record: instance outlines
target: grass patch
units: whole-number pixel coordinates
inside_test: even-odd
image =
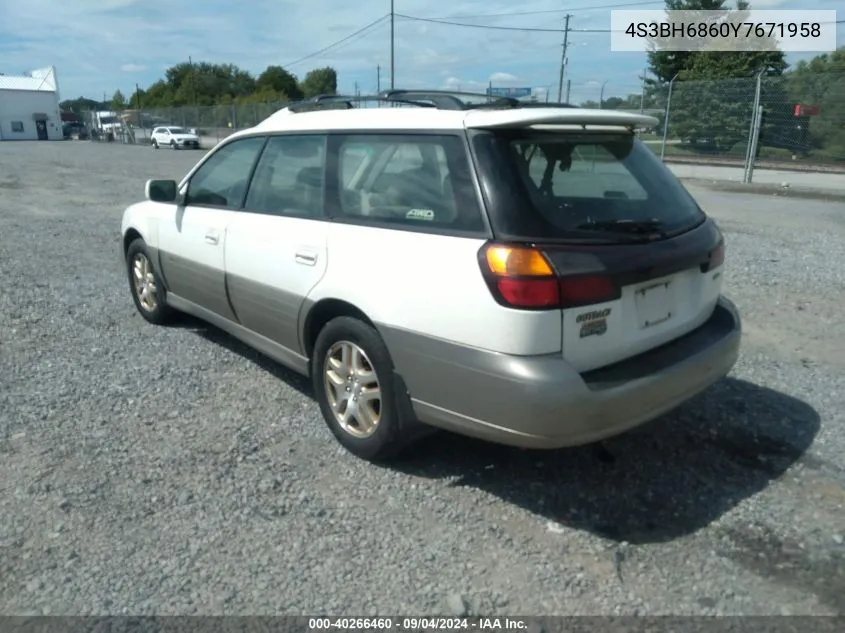
[[[785,163],[793,163],[797,165],[845,165],[845,156],[824,150],[812,150],[806,155],[799,154],[788,149],[764,146],[760,148],[758,160]],[[675,144],[667,143],[664,153],[664,157],[674,157],[691,159],[696,158],[705,160],[710,159],[730,159],[744,161],[746,155],[747,145],[744,141],[736,144],[728,150],[716,151],[700,148],[687,144]],[[645,144],[656,154],[660,156],[662,143],[649,142]]]

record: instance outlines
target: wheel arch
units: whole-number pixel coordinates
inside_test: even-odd
[[[365,312],[350,302],[334,298],[322,298],[310,306],[306,304],[300,324],[300,339],[303,352],[310,362],[312,358],[315,344],[320,332],[327,323],[335,318],[345,316],[359,319],[378,331],[378,328]]]
[[[125,260],[129,247],[136,239],[141,239],[145,241],[143,236],[139,230],[134,227],[129,227],[124,231],[122,245],[122,249]]]

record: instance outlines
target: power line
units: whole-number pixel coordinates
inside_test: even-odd
[[[402,18],[407,20],[462,27],[489,30],[515,31],[522,32],[535,32],[564,33],[565,29],[536,28],[526,27],[513,27],[463,23],[449,20],[405,15],[396,13],[396,17]],[[570,28],[568,32],[581,33],[611,33],[615,31],[608,28],[584,29],[574,29]],[[834,22],[819,23],[823,25],[839,24],[845,22],[845,20],[838,20]],[[638,5],[655,3],[634,3]],[[633,6],[633,4],[628,5],[615,5],[618,6]],[[626,32],[621,29],[614,32]],[[514,14],[500,14],[503,15],[516,15]],[[492,17],[489,15],[483,17]]]
[[[609,9],[628,7],[659,5],[665,5],[663,0],[644,1],[620,3],[596,6],[586,6],[562,9],[523,11],[488,14],[464,15],[456,15],[428,18],[436,21],[447,20],[474,19],[478,19],[500,17],[511,17],[563,13],[574,11],[583,11]]]
[[[389,18],[391,14],[386,14],[381,17],[371,22],[365,26],[337,41],[315,52],[311,53],[284,65],[283,68],[287,68],[321,55],[353,39],[362,35],[367,31]]]
[[[538,32],[563,33],[564,29],[535,28],[519,27],[512,27],[485,25],[471,24],[461,23],[443,20],[410,16],[396,13],[396,17],[402,18],[407,20],[416,21],[446,25],[493,30],[515,31],[528,32]]]

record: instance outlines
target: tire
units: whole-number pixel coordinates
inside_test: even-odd
[[[153,139],[152,144],[153,148],[156,150],[160,149],[159,148],[159,145],[156,139]]]
[[[178,149],[177,145],[175,141],[171,141],[170,143],[171,149],[176,150]]]
[[[157,325],[162,325],[172,321],[175,312],[166,304],[166,290],[147,247],[143,239],[139,238],[131,243],[127,251],[126,262],[128,279],[131,293],[137,310],[147,322]],[[151,303],[141,296],[139,285],[136,281],[136,266],[138,267],[139,279],[145,268],[142,260],[146,261],[147,271],[144,281],[148,290],[152,282],[154,303]]]
[[[311,370],[314,392],[326,423],[338,442],[354,455],[369,461],[383,461],[394,457],[428,432],[414,417],[404,390],[398,389],[393,364],[388,351],[380,336],[373,327],[357,319],[343,316],[333,319],[320,331],[315,344]],[[335,350],[345,345],[351,346],[363,353],[362,363],[358,363],[358,367],[372,370],[380,394],[377,421],[368,435],[361,433],[362,425],[358,423],[357,434],[341,423],[335,413],[332,401],[339,402],[327,385],[327,369],[330,356],[336,359]],[[362,401],[356,406],[367,407],[361,411],[373,412],[375,403],[367,405]],[[341,385],[339,389],[355,392],[356,386],[353,382],[345,387]],[[343,378],[332,372],[339,381]],[[360,392],[366,394],[368,390]]]

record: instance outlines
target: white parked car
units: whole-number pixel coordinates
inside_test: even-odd
[[[173,149],[191,148],[195,149],[199,149],[200,145],[200,140],[197,134],[184,128],[172,126],[162,126],[154,129],[151,135],[151,144],[153,148],[166,147]]]
[[[411,107],[364,108],[334,100],[283,109],[253,128],[233,134],[208,153],[181,181],[147,181],[147,200],[126,208],[122,221],[123,249],[132,296],[141,315],[150,323],[161,324],[181,311],[203,318],[313,381],[314,392],[328,427],[347,449],[368,460],[391,456],[434,427],[525,448],[551,448],[588,443],[618,434],[671,410],[729,373],[737,358],[741,335],[740,314],[721,294],[725,248],[721,232],[669,170],[634,135],[638,127],[655,125],[653,117],[605,110],[528,106],[508,99],[472,106],[460,94],[394,91],[378,98]]]

